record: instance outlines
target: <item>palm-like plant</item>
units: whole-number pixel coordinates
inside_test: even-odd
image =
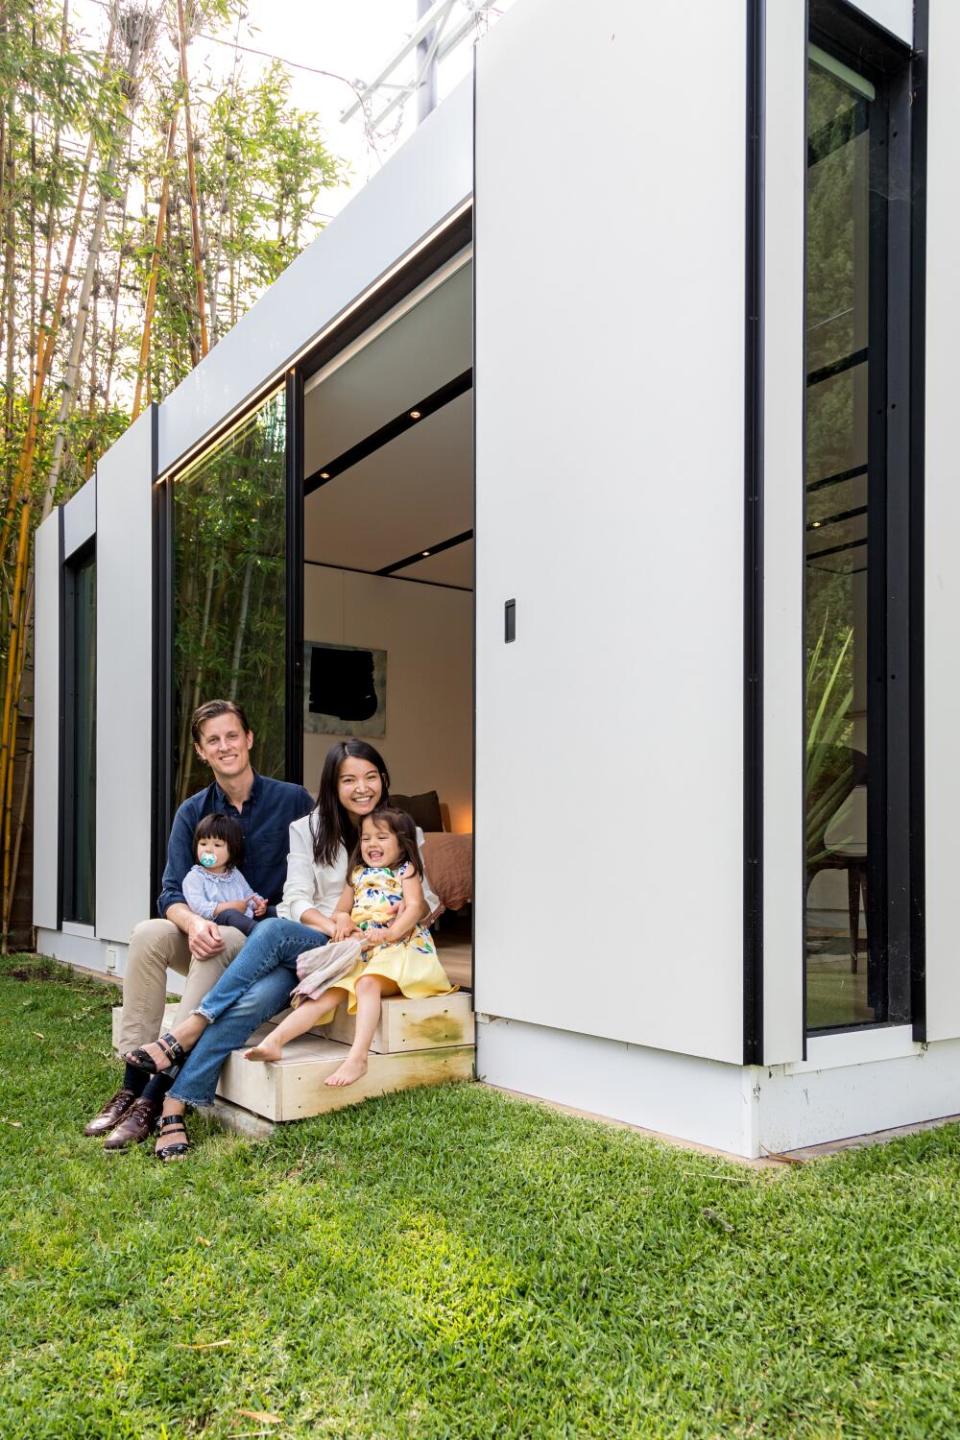
[[[852,624],[831,632],[829,611],[825,618],[807,667],[806,688],[808,723],[805,750],[805,814],[806,860],[808,872],[828,855],[823,843],[824,829],[852,788],[853,769],[847,747],[852,723],[849,714],[854,692],[846,663],[853,638]]]

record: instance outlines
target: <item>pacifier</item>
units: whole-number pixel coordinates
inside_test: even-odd
[[[204,852],[199,858],[199,863],[206,868],[212,868],[216,866],[217,861],[215,855],[209,852]]]

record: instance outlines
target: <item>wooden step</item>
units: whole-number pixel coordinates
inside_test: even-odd
[[[475,1044],[475,1031],[470,994],[456,992],[450,995],[411,1000],[399,995],[383,1000],[380,1020],[370,1047],[371,1052],[379,1054],[406,1053],[413,1051]],[[308,1034],[327,1038],[349,1045],[354,1039],[355,1017],[347,1015],[345,1006],[341,1006],[329,1026],[312,1030]],[[118,1046],[120,1007],[113,1009],[112,1044]],[[167,1005],[161,1025],[167,1030],[172,1024],[177,1005]]]
[[[473,1045],[475,1036],[470,996],[459,991],[449,995],[410,1000],[402,996],[389,997],[382,1002],[380,1021],[372,1039],[370,1051],[379,1054],[403,1053],[452,1046]],[[355,1017],[348,1015],[345,1004],[339,1008],[331,1024],[321,1032],[329,1038],[350,1045],[354,1039]]]
[[[384,1001],[381,1019],[369,1057],[367,1073],[351,1086],[333,1089],[323,1083],[347,1055],[354,1031],[354,1019],[339,1012],[329,1032],[312,1032],[288,1044],[280,1061],[263,1063],[244,1060],[244,1050],[270,1033],[274,1021],[260,1027],[242,1049],[232,1052],[223,1066],[217,1096],[270,1121],[283,1122],[320,1114],[392,1091],[472,1077],[474,1066],[474,1023],[469,996],[459,993],[417,1001],[394,996]],[[112,1013],[113,1046],[117,1047],[121,1010],[117,1006]],[[164,1028],[171,1026],[177,1006],[167,1005],[163,1019]]]
[[[242,1049],[231,1053],[221,1073],[218,1096],[253,1113],[279,1123],[309,1117],[398,1090],[473,1077],[474,1046],[451,1047],[390,1054],[369,1054],[367,1073],[350,1087],[332,1088],[324,1083],[345,1057],[350,1047],[327,1038],[309,1035],[288,1044],[280,1061],[264,1063],[244,1060]],[[271,1027],[262,1027],[256,1038],[265,1036]]]

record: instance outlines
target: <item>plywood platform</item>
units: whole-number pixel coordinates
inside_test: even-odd
[[[246,1061],[241,1050],[232,1053],[223,1069],[217,1095],[267,1119],[280,1122],[309,1117],[397,1090],[473,1077],[474,1047],[449,1047],[391,1054],[369,1054],[367,1073],[351,1087],[331,1088],[324,1083],[346,1056],[349,1046],[327,1038],[309,1035],[286,1046],[283,1060],[267,1063]],[[267,1035],[269,1027],[257,1033]]]
[[[283,1059],[276,1062],[252,1062],[244,1059],[244,1050],[270,1032],[274,1022],[262,1026],[241,1050],[233,1051],[223,1068],[217,1096],[269,1121],[280,1122],[312,1116],[388,1092],[455,1079],[471,1079],[474,1067],[474,1022],[469,994],[459,993],[413,1001],[397,995],[383,1001],[381,1020],[374,1036],[365,1076],[347,1088],[329,1088],[324,1082],[346,1056],[354,1033],[354,1020],[341,1009],[328,1029],[313,1031],[286,1046]],[[163,1028],[170,1027],[177,1007],[169,1004],[164,1013]],[[113,1009],[113,1043],[116,1048],[121,1011]]]

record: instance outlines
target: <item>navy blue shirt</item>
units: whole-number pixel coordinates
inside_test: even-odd
[[[228,799],[216,782],[184,801],[177,810],[172,825],[158,906],[158,914],[163,917],[171,905],[185,902],[182,890],[183,879],[196,861],[193,842],[194,828],[202,817],[213,812],[225,813],[239,820],[245,839],[245,857],[241,868],[252,888],[274,906],[281,899],[286,873],[289,824],[313,810],[315,804],[308,792],[301,786],[255,774],[251,793],[240,811]]]

